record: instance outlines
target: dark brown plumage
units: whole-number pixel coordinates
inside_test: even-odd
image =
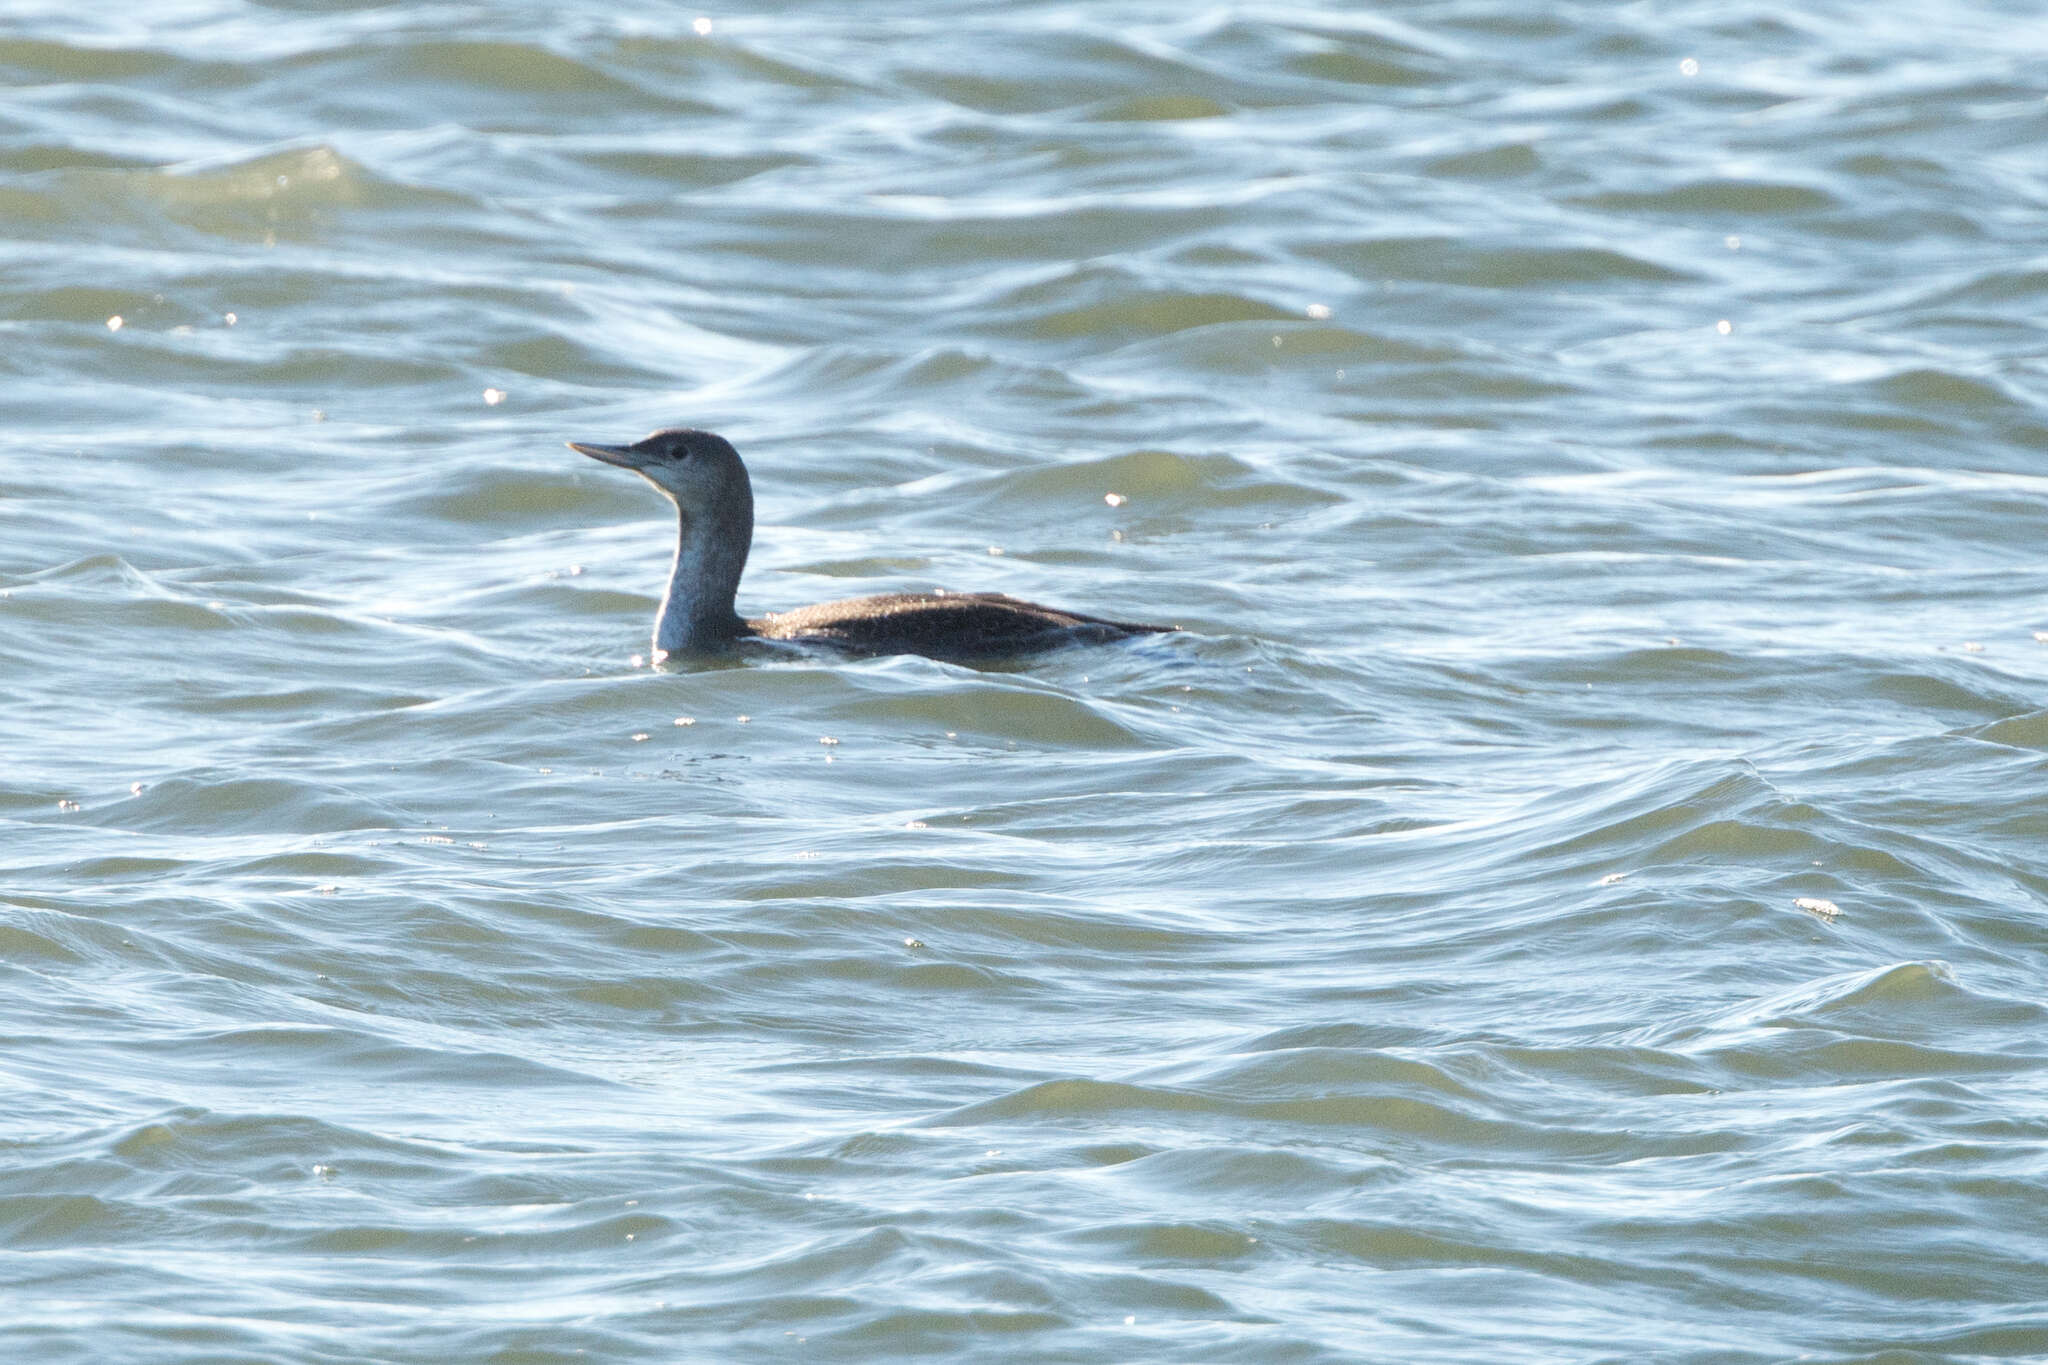
[[[750,637],[823,645],[863,655],[907,653],[952,660],[994,659],[1075,643],[1096,643],[1176,629],[1069,612],[994,593],[887,594],[832,601],[747,620],[735,611],[736,588],[751,545],[753,511],[750,481],[736,450],[720,436],[693,428],[661,430],[627,447],[569,442],[580,453],[636,472],[663,491],[678,506],[679,528],[676,561],[656,624],[654,645],[657,657],[709,649]]]

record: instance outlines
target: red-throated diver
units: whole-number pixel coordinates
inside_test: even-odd
[[[639,474],[675,502],[679,516],[678,546],[668,588],[656,619],[653,643],[656,657],[706,650],[748,637],[821,644],[866,655],[906,653],[951,660],[1003,657],[1079,642],[1101,642],[1176,628],[1110,620],[1051,608],[994,593],[886,594],[833,601],[747,620],[735,612],[736,590],[751,546],[754,501],[746,468],[731,443],[716,434],[687,427],[661,430],[627,446],[568,442],[579,453]]]

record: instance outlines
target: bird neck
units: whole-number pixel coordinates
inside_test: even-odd
[[[736,504],[707,511],[678,507],[679,527],[676,555],[666,592],[656,620],[653,645],[657,655],[699,651],[744,634],[747,628],[735,609],[737,587],[748,556],[752,530],[752,506]]]

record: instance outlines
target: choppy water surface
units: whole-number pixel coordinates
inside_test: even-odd
[[[2047,860],[2048,24],[2033,5],[1553,5],[773,4],[763,9],[193,1],[147,8],[15,4],[0,23],[0,376],[0,1341],[17,1361],[1932,1361],[2048,1354]],[[741,605],[753,612],[887,588],[991,588],[1186,630],[998,669],[782,655],[652,669],[642,660],[671,524],[651,490],[562,448],[681,421],[728,432],[753,463],[761,525]]]

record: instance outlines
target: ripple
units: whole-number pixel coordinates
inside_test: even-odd
[[[11,124],[0,142],[6,438],[0,445],[0,975],[0,1233],[16,1356],[67,1360],[733,1358],[1266,1361],[2018,1355],[2039,1335],[2040,975],[2042,704],[2038,99],[2010,15],[1392,7],[1273,11],[529,12],[491,29],[452,9],[193,0],[165,24],[38,1],[11,10]],[[894,587],[986,588],[1187,626],[1177,636],[984,668],[765,650],[650,667],[638,659],[667,547],[663,505],[560,446],[679,422],[731,431],[752,460],[761,511],[749,608]]]
[[[1612,282],[1675,283],[1689,279],[1688,273],[1625,252],[1598,246],[1537,247],[1506,242],[1435,237],[1386,238],[1344,246],[1315,247],[1310,254],[1341,267],[1358,279],[1420,281],[1493,289],[1523,289],[1541,285],[1592,285]]]
[[[318,832],[346,829],[382,829],[411,823],[398,808],[373,799],[367,799],[338,786],[296,778],[216,775],[210,778],[176,777],[154,784],[141,795],[121,804],[118,818],[124,828],[164,831],[182,830],[251,831],[284,828]]]
[[[1748,180],[1705,180],[1643,192],[1608,192],[1588,196],[1578,201],[1588,207],[1629,212],[1643,212],[1768,217],[1819,213],[1843,208],[1840,198],[1826,190],[1806,185]]]

